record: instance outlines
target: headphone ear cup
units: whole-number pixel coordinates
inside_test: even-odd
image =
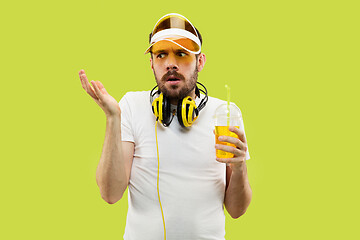
[[[178,102],[177,111],[177,115],[179,124],[183,127],[188,127],[192,125],[193,121],[197,118],[198,114],[198,110],[197,110],[195,102],[190,98],[192,97],[187,97],[183,99],[182,99]],[[182,111],[184,107],[185,109],[185,117]],[[190,112],[190,108],[192,108],[191,110]],[[191,113],[191,117],[190,115]]]
[[[169,99],[165,97],[161,92],[159,96],[152,102],[152,110],[156,118],[166,127],[170,125],[172,119],[171,116],[171,107]]]
[[[154,101],[153,99],[152,106],[152,112],[154,113],[155,117],[161,121],[162,121],[161,116],[159,116],[159,103],[161,100],[161,98],[160,97],[156,98]]]
[[[185,126],[182,119],[183,119],[182,115],[182,111],[183,99],[182,99],[178,101],[177,110],[177,116],[179,124],[183,127],[185,127]]]
[[[167,97],[163,96],[162,107],[162,109],[163,121],[162,121],[165,126],[169,126],[171,122],[171,107],[169,99]]]
[[[158,108],[159,102],[157,101],[153,101],[152,106],[152,111],[154,114],[156,118],[160,117],[158,115]]]

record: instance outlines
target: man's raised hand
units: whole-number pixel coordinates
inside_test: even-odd
[[[82,85],[84,89],[94,100],[103,110],[107,117],[118,116],[120,116],[121,111],[117,101],[110,95],[108,93],[101,82],[99,81],[91,81],[92,87],[89,83],[84,70],[80,70],[79,75]]]

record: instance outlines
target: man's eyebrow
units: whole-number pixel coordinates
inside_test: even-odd
[[[159,50],[152,52],[155,54],[163,53],[166,53],[166,51],[164,50]]]
[[[177,53],[181,52],[189,54],[187,53],[190,53],[186,50],[181,48],[179,49],[177,49],[176,52]]]

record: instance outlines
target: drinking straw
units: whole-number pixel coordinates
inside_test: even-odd
[[[227,111],[228,109],[227,116],[227,126],[231,125],[230,124],[230,87],[227,85],[225,85],[225,87],[227,90]]]

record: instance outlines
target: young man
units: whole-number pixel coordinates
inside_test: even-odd
[[[151,54],[150,62],[159,91],[128,92],[119,103],[108,94],[101,82],[91,80],[91,87],[83,69],[79,73],[82,85],[86,91],[104,111],[107,119],[105,138],[101,157],[96,174],[96,178],[102,198],[111,205],[121,198],[127,187],[129,187],[129,204],[124,239],[190,239],[225,239],[225,219],[223,204],[234,219],[244,214],[250,203],[252,194],[247,175],[246,160],[250,158],[248,151],[244,132],[235,127],[229,129],[239,137],[237,138],[222,136],[219,140],[233,144],[237,147],[215,144],[213,116],[217,107],[226,102],[215,98],[208,97],[206,91],[197,87],[198,72],[202,70],[207,59],[201,51],[202,36],[193,25],[184,17],[178,14],[168,14],[161,18],[156,24],[150,36],[150,46],[146,52]],[[226,151],[234,154],[233,158],[224,159],[216,157],[215,149]]]

